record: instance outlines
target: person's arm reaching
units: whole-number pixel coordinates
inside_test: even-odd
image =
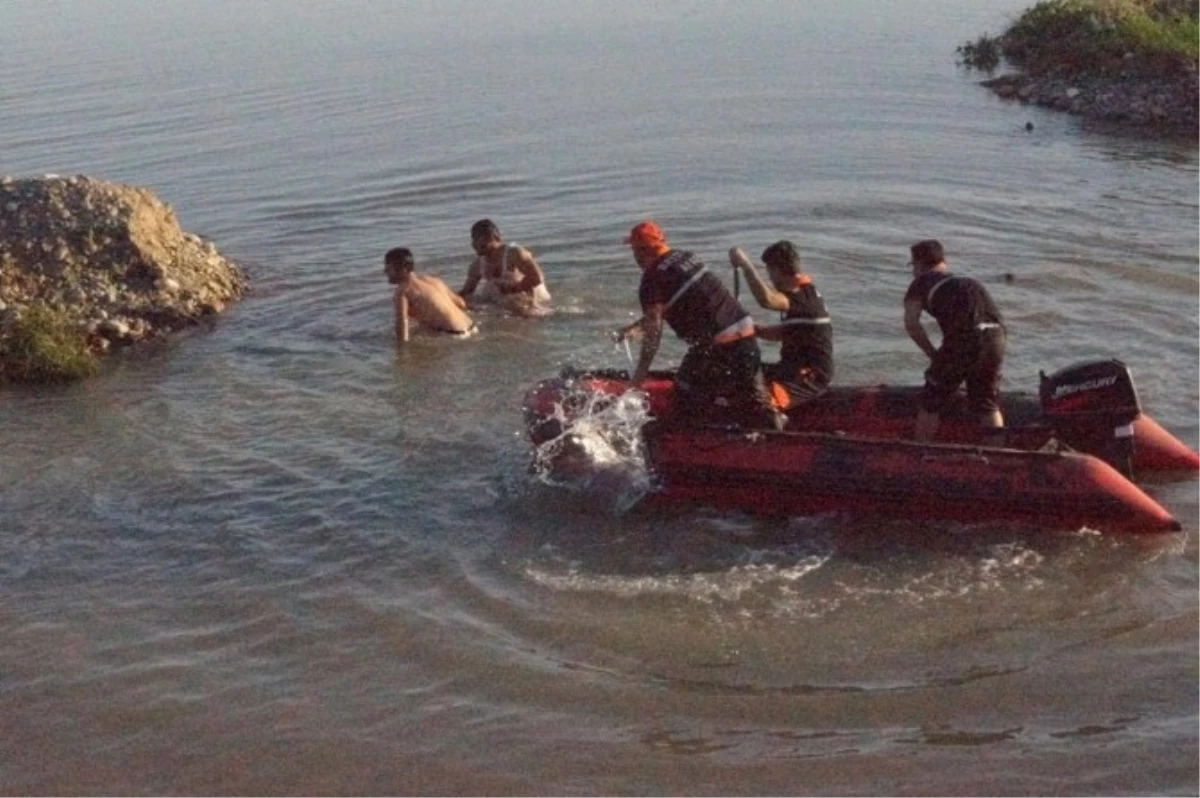
[[[644,317],[640,317],[630,324],[616,330],[613,334],[614,340],[619,343],[627,339],[635,339],[641,337],[643,329]]]
[[[766,309],[782,312],[788,311],[789,305],[787,297],[762,280],[744,251],[736,246],[729,251],[729,258],[732,265],[746,276],[748,285],[758,304]]]
[[[531,292],[539,285],[544,284],[544,273],[527,249],[517,247],[517,261],[515,265],[515,270],[520,272],[522,278],[518,281],[501,285],[499,289],[501,294],[507,294]]]
[[[468,274],[465,282],[462,288],[458,293],[459,297],[465,298],[473,294],[482,276],[482,267],[479,258],[476,258],[471,264],[468,270]]]
[[[453,292],[444,282],[436,278],[432,278],[437,286],[439,291],[444,291],[445,295],[449,297],[449,301],[462,310],[467,310],[467,303],[461,294]]]
[[[659,348],[662,335],[665,304],[655,304],[644,307],[643,317],[638,324],[642,334],[642,339],[638,362],[631,381],[631,387],[639,389],[649,373],[650,368]]]
[[[759,338],[769,341],[778,342],[782,341],[785,329],[785,325],[777,325],[763,326],[755,325],[755,335]]]
[[[408,342],[410,337],[409,328],[408,298],[405,294],[401,293],[396,297],[396,308],[395,333],[398,341],[403,342]]]
[[[937,351],[930,340],[920,321],[920,317],[923,309],[920,300],[906,300],[904,304],[905,313],[904,318],[904,326],[908,335],[927,356],[931,359],[935,356]]]

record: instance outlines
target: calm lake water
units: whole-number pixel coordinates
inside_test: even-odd
[[[926,236],[944,240],[952,266],[987,282],[1011,326],[1006,388],[1034,391],[1038,372],[1111,355],[1130,364],[1147,412],[1193,447],[1199,434],[1197,142],[1143,139],[995,98],[954,65],[955,45],[1006,26],[1024,0],[807,0],[803,3],[239,2],[234,0],[46,2],[0,4],[0,174],[81,173],[151,188],[252,276],[254,292],[212,327],[114,362],[102,377],[69,388],[0,391],[0,792],[8,794],[1195,794],[1198,790],[1197,480],[1148,486],[1185,525],[1182,534],[1135,540],[1090,532],[818,516],[772,521],[701,509],[684,513],[619,512],[609,496],[551,489],[530,478],[519,403],[528,386],[568,365],[625,366],[605,333],[635,314],[637,270],[620,238],[647,216],[729,279],[724,252],[735,243],[755,254],[781,236],[796,240],[835,317],[839,383],[919,383],[923,358],[901,329],[908,244]],[[486,215],[536,255],[547,273],[557,312],[534,322],[484,312],[476,339],[394,341],[381,253],[401,244],[456,288],[466,274],[470,223]],[[683,350],[670,341],[658,363],[673,364]]]

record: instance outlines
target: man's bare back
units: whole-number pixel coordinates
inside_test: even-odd
[[[475,324],[465,310],[466,305],[463,299],[452,291],[442,280],[431,275],[418,274],[414,272],[409,277],[405,286],[396,288],[397,311],[402,300],[407,300],[409,317],[436,331],[459,334],[469,332]]]
[[[395,248],[386,253],[384,261],[384,272],[389,282],[394,285],[395,333],[399,341],[409,341],[409,323],[411,319],[434,331],[458,335],[466,335],[475,330],[475,324],[466,311],[466,304],[462,297],[455,293],[440,279],[434,276],[415,272],[411,251],[404,248]]]

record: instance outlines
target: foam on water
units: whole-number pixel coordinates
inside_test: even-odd
[[[673,573],[649,575],[587,574],[574,567],[564,573],[552,573],[537,567],[530,567],[525,571],[528,578],[536,584],[562,592],[603,593],[624,598],[651,596],[666,596],[689,599],[704,604],[734,604],[756,594],[768,586],[776,588],[780,594],[780,603],[790,603],[794,597],[789,586],[823,565],[829,557],[809,555],[789,565],[746,563],[717,571],[681,574]]]
[[[562,401],[555,404],[553,417],[561,426],[561,434],[536,446],[532,471],[533,479],[541,484],[603,499],[612,512],[619,514],[628,510],[653,488],[653,477],[647,462],[641,430],[650,417],[648,396],[640,391],[630,391],[615,397],[576,384],[569,385]]]

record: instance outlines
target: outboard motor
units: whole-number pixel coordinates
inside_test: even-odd
[[[1040,372],[1040,402],[1044,418],[1054,429],[1060,440],[1076,450],[1094,452],[1128,478],[1132,478],[1133,422],[1142,412],[1131,374],[1124,363],[1115,359],[1074,364],[1049,375]]]

